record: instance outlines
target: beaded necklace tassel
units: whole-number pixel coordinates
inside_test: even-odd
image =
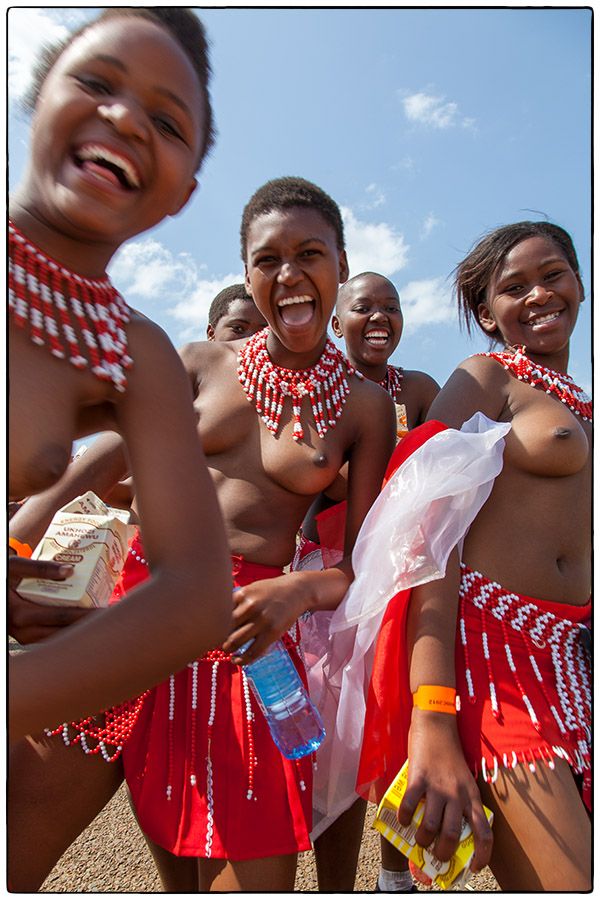
[[[403,369],[392,365],[388,365],[386,373],[384,377],[379,383],[390,395],[394,401],[396,401],[401,390],[401,385],[404,375]]]
[[[318,436],[322,439],[329,428],[333,428],[342,412],[345,401],[350,391],[348,376],[363,378],[328,338],[322,355],[314,366],[305,370],[292,370],[275,366],[269,356],[266,345],[269,332],[268,328],[251,336],[238,353],[238,378],[249,402],[253,403],[258,414],[273,435],[277,437],[285,400],[289,397],[292,405],[293,439],[297,442],[305,438],[301,418],[302,400],[308,397]]]

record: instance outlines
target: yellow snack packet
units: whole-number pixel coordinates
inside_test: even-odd
[[[474,840],[471,828],[467,820],[463,818],[460,840],[454,855],[448,862],[441,861],[434,856],[431,848],[424,848],[416,843],[415,836],[424,814],[424,801],[419,801],[410,825],[404,828],[397,819],[397,812],[407,787],[408,773],[408,759],[380,801],[373,825],[393,846],[401,852],[437,886],[443,890],[463,888],[470,876],[470,866],[474,851]],[[493,813],[484,806],[484,811],[491,825],[493,821]]]

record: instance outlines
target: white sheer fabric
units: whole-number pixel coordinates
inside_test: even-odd
[[[478,412],[458,430],[447,429],[433,436],[404,462],[385,485],[362,525],[352,556],[355,579],[340,606],[332,613],[315,614],[302,630],[311,697],[322,714],[327,735],[318,752],[313,792],[313,841],[356,799],[355,786],[362,740],[367,694],[377,635],[387,603],[400,590],[443,577],[449,553],[462,539],[492,490],[494,480],[501,470],[504,439],[511,425],[491,421]]]

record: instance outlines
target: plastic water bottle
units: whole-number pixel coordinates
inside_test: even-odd
[[[264,655],[243,667],[254,694],[268,724],[273,739],[282,754],[288,759],[298,759],[315,751],[324,739],[325,732],[321,716],[310,699],[298,672],[282,641],[278,640],[272,644]],[[242,653],[249,647],[251,640],[239,648]]]

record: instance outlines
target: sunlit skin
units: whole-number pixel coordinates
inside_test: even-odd
[[[590,486],[591,482],[591,424],[574,415],[559,399],[518,380],[494,360],[479,356],[465,360],[456,370],[430,408],[429,416],[457,429],[478,410],[493,420],[511,423],[505,446],[503,467],[490,496],[467,533],[462,556],[464,562],[510,591],[559,603],[587,604],[591,590]],[[496,814],[491,867],[503,890],[590,890],[590,823],[566,761],[556,758],[554,770],[545,767],[541,778],[521,764],[492,785],[479,783],[483,800]],[[555,242],[538,236],[519,241],[492,275],[478,316],[484,328],[504,345],[524,344],[532,359],[561,373],[567,370],[570,340],[583,294],[581,280]],[[414,590],[409,613],[409,634],[414,644],[411,668],[411,688],[423,683],[454,684],[454,642],[459,560],[450,561],[445,579]],[[457,734],[452,717],[414,710],[409,747],[414,784],[436,785],[461,762]],[[401,821],[406,825],[421,788],[411,791],[410,801],[402,810]],[[436,827],[417,835],[419,842],[428,843]]]
[[[230,304],[227,312],[221,316],[214,326],[209,323],[207,327],[207,339],[214,341],[233,341],[247,338],[264,328],[266,324],[265,318],[258,310],[253,301],[241,298],[235,300]]]

